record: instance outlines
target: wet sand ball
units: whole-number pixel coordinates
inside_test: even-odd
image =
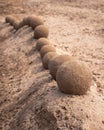
[[[41,39],[37,40],[36,44],[36,48],[39,52],[41,48],[45,45],[49,45],[50,43],[48,39],[46,38],[39,38]]]
[[[87,94],[85,93],[89,90],[92,83],[92,74],[87,65],[84,63],[80,61],[76,60],[71,60],[73,61],[69,61],[61,65],[57,72],[56,76],[56,80],[60,90],[65,93],[68,94],[80,95]]]
[[[47,38],[49,34],[49,32],[48,28],[43,25],[40,25],[36,27],[34,33],[34,37],[35,39],[39,39],[39,38],[43,37]]]
[[[52,58],[57,56],[57,53],[55,52],[49,52],[45,54],[42,60],[43,65],[45,69],[48,69],[48,63],[51,58],[52,60]]]
[[[58,56],[53,58],[49,61],[48,66],[48,67],[50,71],[50,73],[55,80],[56,80],[56,73],[61,64],[62,64],[67,61],[69,60],[69,61],[73,59],[75,59],[67,55],[60,55]]]
[[[42,58],[43,58],[46,53],[51,52],[56,52],[56,50],[53,46],[49,45],[46,45],[42,47],[40,51],[40,54]]]
[[[44,21],[40,18],[36,16],[30,16],[29,19],[29,24],[34,30],[37,26],[42,25],[44,24]]]

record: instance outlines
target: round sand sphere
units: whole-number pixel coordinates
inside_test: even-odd
[[[49,45],[46,45],[42,47],[40,51],[40,54],[42,58],[43,58],[46,53],[51,52],[56,52],[56,50],[53,46]]]
[[[19,22],[17,21],[15,21],[13,25],[14,27],[14,29],[18,30],[19,28]]]
[[[57,53],[55,52],[49,52],[45,54],[42,60],[43,65],[45,69],[48,69],[48,63],[51,58],[52,60],[52,58],[57,56]]]
[[[68,94],[80,95],[87,94],[85,93],[89,90],[92,83],[92,74],[87,65],[84,63],[80,61],[76,60],[72,60],[70,61],[69,61],[61,65],[58,70],[56,76],[56,80],[60,90],[65,93]]]
[[[47,29],[48,28],[43,25],[40,25],[36,27],[34,33],[34,37],[35,39],[39,39],[39,38],[43,37],[47,38],[49,34],[49,30]]]
[[[65,63],[64,62],[72,60],[73,58],[67,55],[60,55],[58,56],[53,58],[49,61],[48,66],[48,67],[50,71],[50,73],[55,80],[56,80],[56,75],[57,71],[61,64]]]
[[[42,25],[44,24],[44,21],[40,18],[36,16],[30,16],[29,19],[29,24],[34,30],[37,26]]]
[[[11,16],[7,16],[5,20],[6,20],[7,23],[10,23],[10,25],[13,25],[15,21],[15,18]]]
[[[24,25],[23,21],[22,20],[19,24],[19,28],[18,26],[19,29],[23,27]]]
[[[8,23],[9,21],[9,17],[7,15],[5,18],[5,22]]]
[[[50,43],[48,39],[46,38],[39,38],[41,39],[37,40],[36,44],[36,48],[39,52],[41,48],[45,45],[49,45]]]
[[[29,17],[25,17],[24,19],[23,17],[23,24],[25,25],[29,25]]]

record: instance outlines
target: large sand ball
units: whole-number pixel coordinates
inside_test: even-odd
[[[46,53],[51,52],[56,52],[56,50],[53,46],[49,45],[46,45],[42,47],[40,51],[40,54],[42,58],[43,58]]]
[[[75,59],[67,55],[60,55],[58,56],[53,58],[49,61],[48,66],[48,67],[50,71],[50,73],[55,80],[56,80],[56,75],[57,71],[61,64],[62,64],[67,61],[70,61],[71,59]]]
[[[87,94],[85,93],[89,90],[92,83],[92,74],[87,65],[84,63],[80,61],[76,60],[72,60],[70,61],[69,61],[61,65],[58,70],[56,76],[56,80],[60,90],[65,93],[68,94],[80,95]]]
[[[49,45],[50,43],[48,39],[46,38],[39,38],[41,39],[37,40],[36,44],[36,48],[39,52],[44,45]]]
[[[43,65],[45,69],[48,69],[48,63],[51,58],[52,60],[52,58],[57,56],[57,53],[55,52],[49,52],[45,54],[42,60]]]
[[[40,18],[36,16],[30,16],[29,19],[29,24],[34,30],[37,26],[42,25],[44,24],[44,21]]]
[[[34,37],[35,39],[39,39],[39,38],[43,37],[47,38],[49,34],[49,30],[47,29],[48,28],[43,25],[40,25],[36,27],[34,33]]]

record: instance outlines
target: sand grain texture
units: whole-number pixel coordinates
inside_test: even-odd
[[[0,129],[3,130],[69,130],[104,130],[104,7],[104,0],[94,0],[90,1],[78,0],[70,1],[72,0],[64,0],[60,1],[50,0],[28,0],[20,1],[17,5],[16,2],[12,0],[9,1],[5,0],[1,0],[0,3],[0,45]],[[66,53],[72,56],[77,56],[81,60],[88,64],[93,74],[93,78],[95,82],[90,91],[87,95],[81,96],[76,96],[66,95],[60,92],[56,83],[52,78],[48,70],[43,69],[42,61],[39,53],[36,49],[36,41],[33,39],[34,33],[31,27],[25,26],[20,29],[16,32],[10,24],[3,23],[4,18],[7,14],[15,16],[20,20],[28,15],[35,14],[42,18],[45,22],[45,25],[49,27],[50,33],[49,38],[52,42],[52,45],[56,47],[57,53],[65,54]]]

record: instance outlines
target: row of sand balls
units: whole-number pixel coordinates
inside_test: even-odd
[[[52,46],[47,38],[49,33],[48,29],[44,26],[42,20],[38,19],[40,18],[32,17],[26,17],[28,18],[24,18],[22,22],[21,21],[19,26],[21,27],[25,25],[29,25],[30,26],[34,29],[35,29],[34,34],[35,39],[38,39],[36,45],[37,50],[41,52],[40,53],[42,60],[43,65],[45,69],[49,69],[50,73],[55,80],[56,80],[60,90],[65,93],[69,94],[80,95],[87,94],[85,93],[89,90],[92,83],[92,74],[86,64],[74,58],[67,55],[58,55],[55,48]],[[13,21],[14,20],[9,20],[10,24],[14,26]],[[8,19],[5,20],[8,22]]]
[[[37,39],[41,38],[42,37],[48,37],[49,33],[49,31],[45,25],[44,26],[44,21],[38,17],[36,16],[30,16],[23,18],[24,19],[20,22],[17,21],[14,17],[10,16],[9,16],[5,18],[6,23],[10,23],[10,25],[11,25],[17,30],[26,25],[27,25],[33,28],[34,30],[34,38]]]
[[[88,90],[89,90],[92,83],[92,74],[90,70],[86,64],[81,61],[80,61],[75,58],[68,55],[58,55],[55,48],[53,47],[47,38],[41,38],[37,40],[36,47],[39,52],[40,50],[40,57],[41,55],[43,65],[45,69],[49,69],[50,73],[52,76],[56,81],[58,85],[60,90],[65,93],[68,94],[81,95],[86,94]]]

